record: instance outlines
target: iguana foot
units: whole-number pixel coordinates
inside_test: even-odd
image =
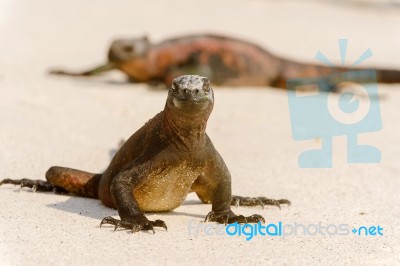
[[[286,204],[290,206],[291,202],[289,200],[285,199],[281,199],[277,200],[271,199],[264,197],[250,197],[232,196],[231,202],[231,206],[237,206],[235,207],[242,206],[262,206],[263,209],[265,204],[266,205],[272,205],[276,206],[280,209],[281,209],[280,205],[282,204]]]
[[[250,216],[246,217],[242,215],[234,215],[231,211],[230,213],[218,214],[212,211],[208,213],[204,221],[205,222],[212,221],[225,224],[238,223],[256,223],[260,222],[265,223],[265,219],[260,215],[255,214]]]
[[[50,183],[46,181],[42,180],[22,179],[17,180],[11,179],[5,179],[0,182],[0,185],[7,184],[19,185],[22,187],[20,188],[26,187],[30,188],[34,191],[39,191],[46,192],[51,191],[55,193],[63,193],[68,192],[62,188],[54,186]]]
[[[100,228],[103,224],[110,224],[114,225],[114,231],[121,227],[123,228],[132,230],[132,233],[137,232],[141,230],[147,231],[148,230],[152,230],[154,235],[154,232],[155,234],[154,227],[163,227],[167,231],[167,227],[164,221],[160,220],[150,221],[145,217],[141,216],[135,219],[123,220],[119,220],[114,218],[110,216],[108,216],[103,219],[100,224]]]

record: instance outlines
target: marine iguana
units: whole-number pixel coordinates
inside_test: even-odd
[[[168,228],[163,220],[149,221],[143,212],[159,212],[170,211],[180,206],[189,192],[195,192],[203,203],[212,203],[212,210],[206,217],[206,221],[214,221],[220,223],[251,223],[266,222],[262,216],[255,214],[248,217],[234,214],[229,206],[234,205],[252,206],[257,205],[274,205],[278,207],[282,204],[291,204],[287,199],[274,200],[263,197],[249,197],[231,196],[231,177],[227,167],[206,133],[206,125],[214,104],[214,95],[209,80],[205,77],[194,75],[185,75],[174,79],[167,98],[164,110],[150,120],[127,140],[115,155],[105,172],[101,174],[96,174],[64,167],[53,166],[47,171],[46,176],[47,181],[24,179],[20,180],[4,179],[0,184],[14,184],[33,188],[39,191],[49,191],[68,192],[82,197],[99,198],[105,206],[117,209],[121,220],[110,217],[105,217],[100,224],[112,224],[116,229],[120,227],[129,229],[135,232],[141,230],[150,230],[154,231],[154,227]]]
[[[132,82],[140,82],[152,84],[162,83],[169,87],[174,77],[185,74],[195,74],[208,76],[215,86],[270,86],[280,88],[286,88],[286,79],[308,77],[319,77],[334,73],[353,70],[356,68],[331,67],[314,64],[309,64],[292,61],[274,55],[261,47],[250,42],[233,38],[209,34],[199,34],[179,37],[168,39],[156,44],[152,44],[147,37],[128,39],[118,39],[112,42],[108,52],[108,62],[92,69],[81,72],[70,72],[62,70],[53,70],[49,73],[73,76],[93,76],[113,69],[117,69],[125,73]],[[384,83],[400,83],[400,71],[392,70],[376,69],[377,81]],[[331,90],[335,90],[335,84],[332,84]],[[361,77],[360,83],[364,83]]]

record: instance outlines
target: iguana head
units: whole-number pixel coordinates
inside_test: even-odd
[[[170,109],[181,116],[205,116],[207,119],[213,108],[214,100],[214,96],[213,91],[210,85],[208,78],[202,76],[194,75],[184,75],[174,79],[171,87],[169,91],[166,106]]]
[[[124,39],[118,39],[112,42],[108,55],[108,60],[111,62],[116,63],[130,60],[136,58],[141,57],[146,55],[151,45],[151,44],[147,36],[144,36],[140,38]]]

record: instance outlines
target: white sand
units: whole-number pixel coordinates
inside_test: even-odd
[[[338,236],[256,237],[248,242],[243,237],[188,235],[188,223],[201,224],[211,205],[201,205],[195,195],[190,195],[184,205],[169,214],[148,214],[149,219],[163,219],[168,225],[168,233],[158,229],[155,235],[142,232],[133,235],[125,231],[112,232],[112,227],[98,228],[100,220],[107,215],[117,216],[116,210],[108,209],[96,200],[31,192],[10,186],[0,187],[0,265],[69,265],[212,264],[306,264],[400,264],[400,192],[399,142],[400,85],[380,85],[380,91],[387,98],[381,102],[383,131],[360,135],[360,142],[378,146],[382,153],[382,163],[372,165],[347,165],[346,160],[346,142],[344,137],[334,138],[334,167],[330,169],[301,169],[296,165],[299,152],[319,145],[316,141],[294,142],[291,135],[287,98],[285,92],[269,89],[216,89],[216,107],[209,121],[208,132],[232,172],[234,194],[243,195],[264,195],[274,198],[289,198],[294,204],[289,208],[240,208],[234,211],[246,215],[257,213],[264,215],[268,222],[319,224],[379,225],[384,228],[384,236]],[[0,178],[42,178],[50,165],[62,165],[95,172],[102,171],[110,160],[110,152],[122,138],[126,138],[163,107],[167,92],[150,90],[145,85],[119,84],[123,76],[116,73],[92,80],[73,79],[47,76],[46,72],[50,66],[64,66],[79,69],[101,62],[111,39],[117,36],[132,36],[147,32],[156,40],[179,33],[192,32],[223,32],[253,40],[279,54],[311,62],[319,49],[335,62],[340,62],[336,39],[349,37],[348,62],[352,62],[368,47],[375,53],[367,64],[400,68],[400,10],[339,7],[319,4],[315,2],[251,1],[158,1],[148,0],[141,4],[130,1],[30,1],[2,0],[0,7]]]

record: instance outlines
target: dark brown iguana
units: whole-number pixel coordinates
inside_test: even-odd
[[[208,76],[214,85],[241,86],[269,86],[281,88],[285,88],[287,79],[291,78],[314,77],[320,77],[330,74],[354,69],[338,67],[331,67],[313,64],[300,63],[278,57],[259,46],[242,40],[214,35],[198,35],[184,36],[165,40],[157,44],[152,44],[147,37],[130,39],[122,39],[116,40],[112,43],[108,53],[108,63],[87,71],[74,73],[61,70],[54,70],[50,73],[77,76],[90,76],[114,69],[118,69],[128,75],[131,81],[135,82],[156,83],[163,83],[169,88],[173,77],[185,74],[195,74]],[[400,83],[400,71],[394,70],[377,70],[377,82],[388,83]]]
[[[265,222],[263,217],[257,214],[247,217],[234,214],[231,210],[230,205],[241,205],[246,206],[291,204],[287,199],[274,200],[263,197],[248,198],[231,195],[231,179],[229,171],[220,155],[205,132],[207,121],[214,105],[214,94],[206,77],[186,75],[175,79],[169,92],[164,110],[149,121],[128,139],[115,155],[107,169],[103,174],[95,174],[73,169],[61,167],[51,167],[46,174],[47,181],[26,179],[18,180],[4,179],[0,184],[18,184],[36,189],[40,191],[64,191],[83,197],[98,198],[108,207],[117,208],[121,221],[111,217],[105,217],[100,224],[113,224],[115,228],[122,227],[133,231],[146,230],[154,230],[153,227],[162,227],[167,228],[163,220],[149,221],[143,212],[159,212],[170,211],[180,206],[189,192],[196,192],[202,202],[212,204],[212,211],[206,216],[206,220],[215,221],[221,223],[250,223]]]

